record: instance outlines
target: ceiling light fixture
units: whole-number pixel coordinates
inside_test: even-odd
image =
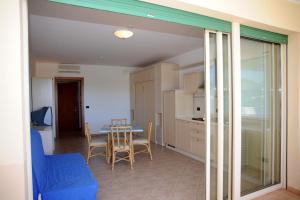
[[[135,34],[131,31],[126,29],[121,29],[123,30],[118,30],[114,32],[114,35],[118,38],[122,39],[126,39],[131,37]]]

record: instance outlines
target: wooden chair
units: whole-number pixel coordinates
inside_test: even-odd
[[[110,135],[111,141],[112,162],[112,171],[114,168],[115,163],[120,161],[123,160],[130,162],[130,166],[132,170],[133,168],[133,161],[132,142],[132,127],[130,126],[112,126]],[[123,157],[117,157],[118,152],[119,153],[127,153],[127,156]]]
[[[152,160],[151,144],[151,140],[152,126],[153,125],[152,121],[149,121],[148,124],[147,133],[147,137],[142,137],[140,136],[134,137],[132,143],[133,143],[132,147],[134,154],[134,155],[140,153],[149,153],[150,159]],[[134,146],[143,146],[146,148],[139,151],[135,152],[134,152]],[[134,157],[133,155],[133,159],[134,161]]]
[[[87,163],[89,163],[89,159],[92,157],[100,155],[101,156],[105,156],[108,163],[109,159],[109,153],[108,144],[106,136],[102,136],[98,135],[96,136],[92,136],[89,125],[88,123],[85,123],[85,134],[87,138],[88,142],[88,150],[87,159]],[[105,153],[102,152],[98,153],[93,153],[93,151],[97,148],[105,148]]]
[[[111,125],[114,126],[127,126],[128,125],[127,122],[128,122],[126,118],[114,118],[112,119],[111,120]]]

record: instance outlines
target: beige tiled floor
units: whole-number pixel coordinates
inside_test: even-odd
[[[153,145],[153,161],[150,160],[146,154],[137,155],[133,170],[130,170],[128,163],[124,162],[117,163],[114,171],[111,171],[110,165],[106,164],[103,157],[96,157],[91,159],[90,166],[99,183],[98,200],[184,200],[200,200],[204,199],[205,185],[204,166],[202,163],[157,145]],[[79,152],[85,156],[87,151],[87,147],[85,138],[67,138],[56,140],[56,153]],[[300,196],[284,190],[279,190],[259,198],[257,200],[265,199],[266,200],[300,200]]]
[[[257,200],[300,200],[300,196],[297,195],[288,191],[284,190],[279,190],[274,192],[273,192],[269,194],[268,194],[256,199]]]
[[[125,162],[117,163],[113,172],[110,167],[102,157],[96,157],[91,159],[90,166],[100,185],[99,191],[97,200],[149,200],[147,199],[155,200],[199,200],[204,199],[204,185],[205,181],[204,170],[204,166],[202,163],[157,145],[153,145],[153,160],[151,161],[147,154],[142,154],[136,155],[136,161],[134,164],[134,169],[130,170],[129,164]],[[84,138],[65,138],[56,141],[56,153],[79,152],[85,155],[86,151],[86,142]]]

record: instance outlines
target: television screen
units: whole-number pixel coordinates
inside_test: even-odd
[[[52,108],[50,107],[42,107],[42,108],[35,111],[31,112],[31,121],[33,125],[38,126],[52,126]]]

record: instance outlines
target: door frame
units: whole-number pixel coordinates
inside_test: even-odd
[[[56,137],[59,136],[58,116],[58,93],[57,95],[58,87],[58,83],[62,81],[78,81],[80,84],[80,109],[79,107],[80,112],[81,130],[81,136],[83,136],[85,135],[84,131],[85,125],[84,104],[84,78],[82,77],[55,77],[54,80],[54,87],[55,109],[55,123]]]

